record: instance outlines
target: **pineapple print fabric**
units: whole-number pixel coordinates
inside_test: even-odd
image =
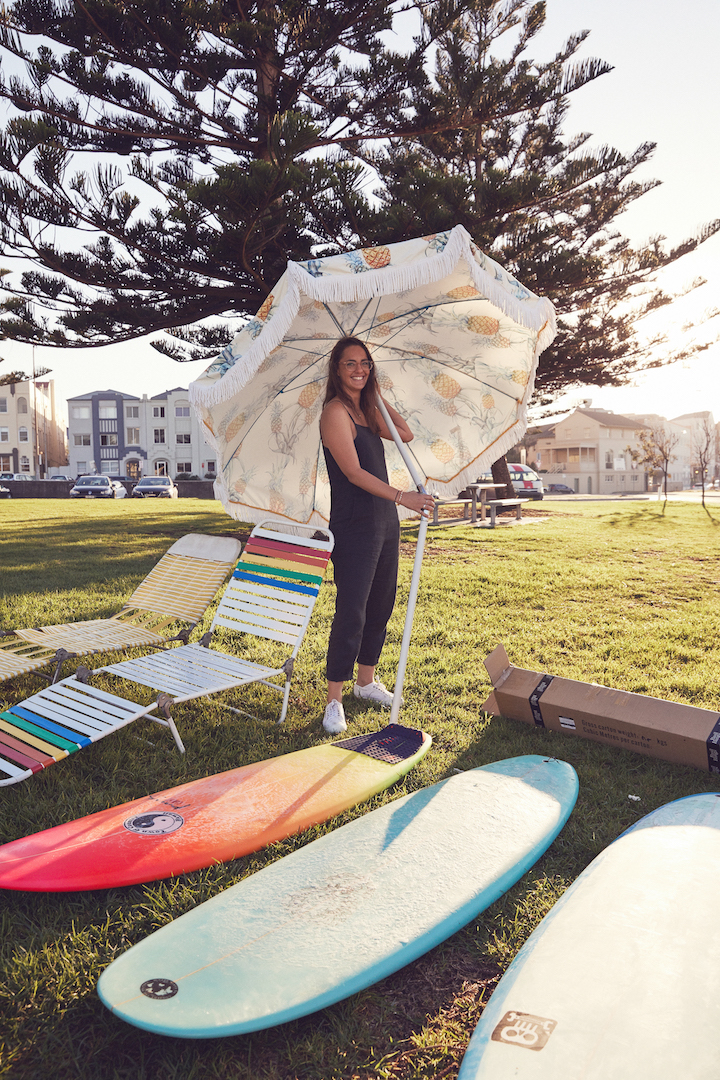
[[[431,491],[454,495],[522,437],[539,354],[556,334],[551,302],[535,296],[479,250],[461,226],[448,232],[392,245],[374,247],[302,263],[292,263],[256,314],[191,389],[191,396],[219,456],[216,493],[232,516],[248,522],[271,518],[321,525],[328,522],[330,490],[318,434],[330,350],[339,336],[354,335],[367,342],[375,361],[382,394],[407,420],[416,438],[408,447]],[[390,484],[404,489],[412,486],[407,469],[394,445],[386,444]]]

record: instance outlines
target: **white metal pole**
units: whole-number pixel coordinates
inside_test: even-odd
[[[420,522],[415,557],[409,593],[398,667],[390,716],[390,723],[396,723],[400,712],[402,690],[407,663],[414,613],[419,586],[420,574],[429,519],[429,515],[423,511]],[[426,493],[425,484],[406,448],[402,441],[382,399],[378,396],[380,411],[389,429],[395,443],[411,476],[419,491]]]

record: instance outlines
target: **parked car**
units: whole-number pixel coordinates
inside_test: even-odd
[[[116,488],[108,476],[100,475],[80,476],[69,492],[71,498],[114,498],[125,497],[119,495]]]
[[[178,498],[178,489],[173,481],[170,477],[162,476],[148,476],[142,478],[134,487],[132,493],[133,497],[157,497]]]
[[[542,501],[544,494],[543,483],[537,473],[529,467],[520,463],[508,462],[508,466],[514,489],[518,496]],[[477,483],[492,482],[492,473],[488,471],[480,476]]]
[[[45,478],[51,481],[56,481],[73,482],[74,480],[73,476],[63,474],[59,474]]]
[[[0,480],[11,481],[30,481],[34,480],[34,477],[28,474],[22,473],[11,473],[0,473]]]
[[[116,493],[115,497],[120,499],[127,498],[127,490],[124,484],[120,481],[111,477],[110,479],[113,487]]]
[[[11,494],[10,489],[4,486],[0,485],[0,498],[12,498]]]
[[[553,483],[544,488],[547,493],[560,494],[575,494],[575,490],[567,484],[559,483]]]

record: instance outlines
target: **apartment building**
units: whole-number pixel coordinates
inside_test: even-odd
[[[49,468],[65,467],[67,460],[66,423],[64,408],[56,401],[54,380],[38,379],[0,385],[0,472],[25,473],[31,477],[44,478]]]
[[[620,414],[584,406],[577,409],[561,421],[535,429],[525,440],[527,463],[546,475],[547,484],[555,481],[568,484],[577,492],[585,494],[626,494],[645,491],[660,481],[658,477],[649,476],[646,467],[633,462],[632,451],[640,449],[639,431],[650,428],[661,428],[675,437],[668,477],[668,490],[680,490],[692,486],[696,472],[697,445],[699,434],[706,423],[715,428],[711,412],[688,413],[670,420],[656,414]]]
[[[581,407],[562,420],[538,431],[535,443],[528,453],[528,464],[548,475],[547,482],[564,482],[580,493],[595,494],[635,493],[647,490],[646,471],[632,460],[631,449],[640,448],[636,433],[645,425],[639,420],[604,410]]]
[[[187,388],[174,388],[152,397],[131,395],[112,390],[96,391],[69,399],[69,448],[70,470],[73,475],[102,473],[138,479],[142,475],[197,476],[201,478],[216,471],[216,452],[205,442],[201,426],[190,404]]]

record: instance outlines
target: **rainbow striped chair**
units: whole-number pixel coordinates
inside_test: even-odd
[[[330,530],[323,530],[319,540],[315,529],[293,524],[294,533],[284,533],[264,527],[264,522],[254,528],[221,599],[210,628],[200,641],[92,670],[81,668],[72,676],[40,691],[0,716],[0,739],[11,737],[13,758],[1,744],[0,767],[9,777],[0,781],[0,786],[16,782],[143,716],[169,728],[181,753],[185,750],[170,713],[173,704],[259,682],[284,695],[278,723],[285,721],[294,662],[307,629],[334,544]],[[218,626],[290,646],[291,654],[277,667],[261,665],[210,647],[212,635]],[[160,692],[156,701],[146,706],[100,689],[89,681],[102,671]],[[158,709],[164,716],[151,715]]]

